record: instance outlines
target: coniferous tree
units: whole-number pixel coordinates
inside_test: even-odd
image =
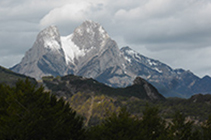
[[[130,116],[132,115],[125,109],[127,108],[121,108],[120,112],[118,113],[113,113],[102,122],[103,123],[97,126],[91,127],[88,133],[88,139],[93,140],[132,140],[136,140],[138,139],[140,124],[139,120]]]
[[[141,132],[144,140],[161,140],[170,139],[167,136],[167,130],[165,121],[160,117],[159,113],[159,109],[156,107],[149,107],[148,104],[143,112],[142,126],[141,124],[142,131]]]
[[[173,140],[195,140],[193,139],[199,140],[200,138],[199,132],[196,131],[198,130],[193,130],[193,122],[191,121],[187,121],[185,117],[181,112],[177,111],[177,113],[176,111],[173,117],[172,123],[170,124],[170,128],[168,129],[170,129],[169,133],[171,136]]]
[[[83,139],[84,130],[83,127],[83,120],[81,117],[77,116],[75,111],[70,108],[68,103],[65,103],[63,99],[58,99],[54,96],[50,95],[48,92],[44,92],[44,88],[42,87],[37,88],[33,85],[27,80],[25,82],[21,81],[17,82],[16,87],[13,88],[1,85],[0,88],[0,111],[2,112],[0,115],[0,139],[15,140],[30,140],[28,139],[35,140],[39,139],[52,140],[56,139],[68,140],[72,139],[76,140]]]
[[[207,120],[202,126],[203,132],[203,136],[204,140],[211,140],[211,115],[210,115]]]

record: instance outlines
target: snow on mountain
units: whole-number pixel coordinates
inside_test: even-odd
[[[129,67],[128,65],[127,70],[139,76],[142,76],[155,86],[163,95],[167,97],[172,96],[185,97],[189,97],[194,94],[196,90],[195,91],[196,84],[199,85],[198,82],[201,83],[200,78],[198,77],[188,70],[189,71],[186,71],[182,69],[177,69],[173,70],[172,68],[165,64],[157,60],[152,59],[144,56],[136,52],[130,48],[128,47],[123,47],[122,49],[121,47],[121,52],[129,63]],[[199,90],[197,91],[201,91],[203,90]]]
[[[151,59],[140,54],[128,47],[124,47],[120,50],[124,57],[127,61],[129,64],[128,69],[134,73],[139,76],[145,77],[147,80],[147,77],[153,77],[153,75],[158,74],[158,75],[164,72],[167,73],[169,73],[171,70],[171,68],[164,64],[156,60],[152,59]]]
[[[37,41],[41,41],[44,42],[44,47],[50,50],[50,49],[55,50],[56,50],[56,51],[61,49],[61,42],[59,37],[60,35],[58,30],[56,26],[49,26],[49,27],[40,32],[40,34],[38,36],[39,40]]]
[[[72,40],[73,34],[72,34],[68,36],[62,36],[61,38],[62,46],[65,56],[66,64],[70,63],[70,62],[74,63],[74,59],[78,59],[80,57],[84,56],[86,52],[84,49],[80,49]]]

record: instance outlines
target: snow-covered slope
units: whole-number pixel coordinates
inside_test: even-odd
[[[84,56],[86,52],[84,49],[80,49],[72,40],[73,36],[73,34],[72,34],[68,36],[62,36],[61,38],[62,46],[65,56],[66,64],[68,65],[69,63],[73,63],[74,65],[74,60]]]

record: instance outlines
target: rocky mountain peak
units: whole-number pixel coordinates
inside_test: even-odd
[[[147,81],[140,77],[136,77],[134,81],[133,82],[134,85],[142,85],[147,84]]]
[[[133,51],[129,46],[124,46],[126,47],[122,47],[121,50],[122,52]]]
[[[58,37],[60,37],[60,35],[57,27],[52,25],[53,26],[50,26],[44,29],[38,34],[37,38],[48,39],[49,39],[49,38],[58,40]]]
[[[144,79],[140,77],[136,77],[134,81],[133,80],[133,85],[139,87],[140,89],[143,88],[147,95],[149,99],[154,101],[160,99],[164,99],[162,95],[159,93],[157,89],[145,80]]]
[[[207,75],[203,77],[202,80],[211,80],[211,77]]]
[[[60,34],[58,28],[55,26],[50,26],[48,27],[43,30],[37,35],[37,39],[35,43],[39,44],[39,46],[43,46],[48,49],[50,50],[54,49],[52,50],[57,50],[61,49],[61,43]],[[41,44],[43,45],[40,45]]]
[[[81,49],[89,49],[93,47],[95,48],[98,47],[103,46],[106,41],[109,37],[109,36],[103,27],[99,24],[92,21],[84,21],[80,26],[75,29],[73,34],[72,41]]]

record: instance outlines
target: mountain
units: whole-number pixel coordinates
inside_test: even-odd
[[[210,85],[211,81],[211,78],[208,76],[204,76],[204,77],[196,81],[193,85],[193,91],[196,93],[201,93],[206,94],[211,93],[210,90],[211,92],[211,85],[210,87],[211,83]]]
[[[92,21],[86,21],[74,30],[74,33],[67,36],[60,36],[58,29],[54,26],[50,26],[39,33],[35,42],[33,46],[25,55],[21,62],[12,68],[10,69],[13,71],[40,79],[44,76],[49,75],[58,76],[56,75],[62,76],[68,74],[80,75],[85,77],[94,78],[109,85],[116,86],[128,86],[135,77],[135,75],[132,77],[125,73],[125,64],[127,63],[120,51],[115,41],[111,39],[107,33],[101,25]]]
[[[35,84],[36,84],[36,80],[33,78],[27,77],[27,76],[12,72],[12,71],[1,66],[0,67],[0,84],[6,84],[12,86],[14,86],[18,80],[24,80],[28,78],[30,82],[34,83]]]
[[[43,30],[38,34],[35,42],[31,49],[27,51],[20,63],[11,68],[12,71],[36,78],[36,79],[40,79],[44,76],[63,76],[68,74],[72,74],[94,79],[100,82],[113,87],[125,87],[133,84],[133,80],[138,76],[144,78],[154,86],[166,97],[170,97],[174,96],[187,98],[197,93],[211,93],[211,78],[208,76],[200,78],[192,73],[193,72],[180,69],[173,69],[167,65],[159,61],[144,56],[136,52],[129,47],[124,47],[120,49],[115,41],[112,39],[101,25],[92,21],[85,21],[75,29],[73,33],[67,36],[61,36],[56,26],[51,26]]]
[[[50,26],[39,33],[35,42],[32,48],[26,52],[26,53],[21,62],[12,68],[10,69],[15,72],[16,72],[39,79],[43,76],[48,75],[52,75],[56,76],[57,75],[61,75],[65,74],[66,69],[66,64],[64,56],[64,52],[62,48],[61,47],[61,42],[60,35],[57,28],[53,26]]]
[[[138,77],[134,80],[132,85],[124,88],[113,88],[104,84],[101,83],[91,78],[87,78],[79,76],[72,75],[68,75],[59,78],[47,77],[43,77],[43,82],[49,90],[51,90],[53,94],[59,97],[64,97],[62,98],[67,99],[76,94],[80,92],[81,93],[91,93],[97,95],[97,94],[102,95],[107,95],[113,97],[121,96],[122,97],[136,97],[140,99],[143,99],[151,101],[162,101],[166,99],[158,92],[156,88],[147,82],[147,81],[140,77]]]
[[[144,56],[136,52],[130,48],[128,47],[124,47],[120,50],[129,64],[127,68],[129,72],[130,71],[133,72],[135,75],[140,76],[144,78],[149,82],[155,86],[159,91],[161,93],[166,97],[181,97],[188,98],[193,95],[197,93],[211,93],[211,78],[208,76],[206,76],[202,79],[193,74],[191,71],[187,70],[188,71],[181,69],[173,69],[167,65],[157,60],[152,59]]]

